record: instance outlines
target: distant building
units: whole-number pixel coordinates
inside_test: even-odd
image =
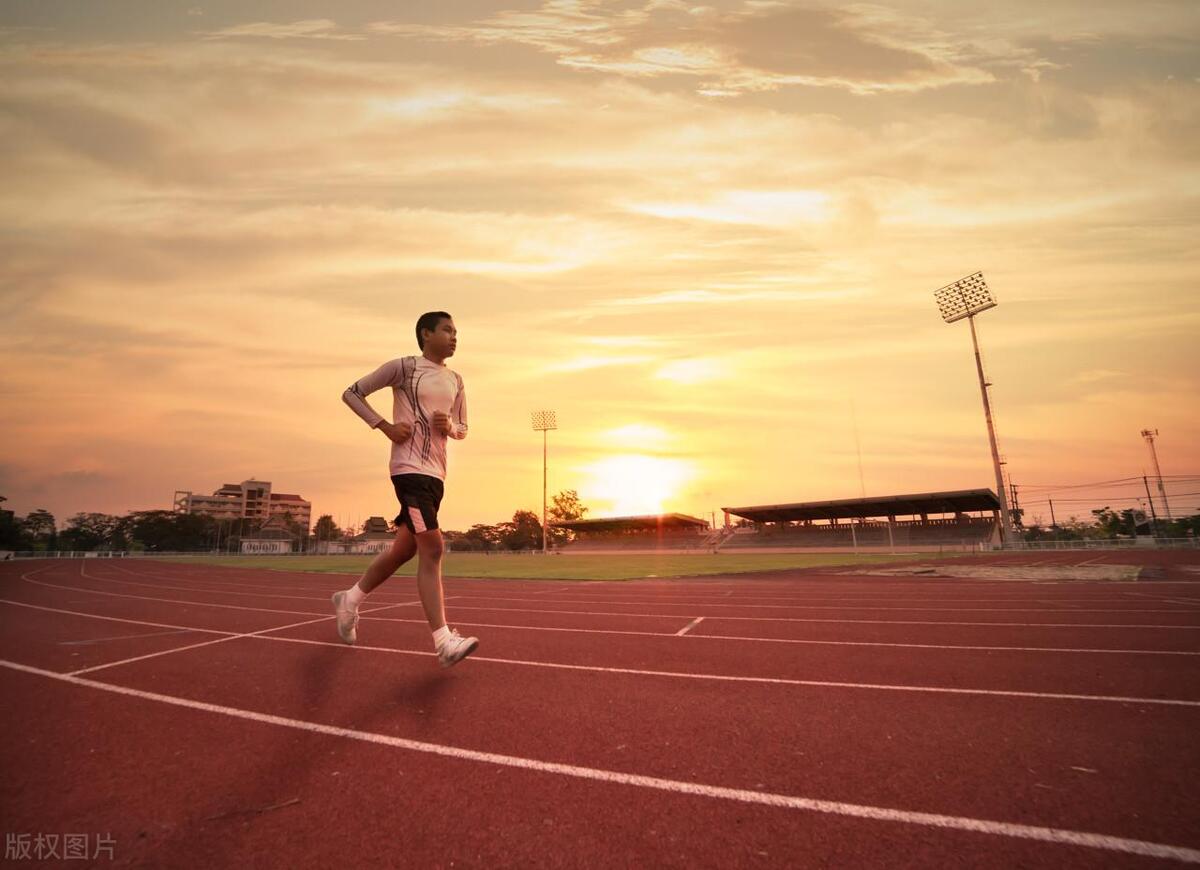
[[[376,554],[389,548],[395,537],[394,531],[390,529],[388,522],[384,517],[372,516],[365,522],[363,532],[358,535],[331,540],[315,541],[310,546],[310,551],[322,555],[361,554]]]
[[[271,482],[251,479],[237,484],[225,484],[211,495],[199,495],[189,491],[176,491],[174,499],[175,512],[207,515],[217,519],[233,519],[246,518],[263,521],[290,514],[292,519],[307,531],[311,525],[311,503],[298,495],[272,492]]]
[[[270,517],[282,517],[290,513],[293,521],[303,527],[307,532],[311,526],[311,503],[295,494],[271,493],[269,497],[268,512]]]
[[[275,516],[268,519],[259,530],[251,536],[242,538],[240,544],[240,552],[250,554],[284,554],[291,553],[296,549],[297,537],[288,527],[282,516]]]
[[[349,539],[349,552],[360,553],[376,554],[389,548],[395,537],[394,532],[390,530],[387,520],[379,516],[374,516],[367,519],[362,533]]]

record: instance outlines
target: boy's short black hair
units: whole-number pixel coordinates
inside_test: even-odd
[[[441,311],[423,313],[416,323],[416,337],[419,348],[423,351],[424,343],[424,339],[422,335],[422,330],[427,330],[432,331],[436,330],[442,319],[453,319],[449,313]]]

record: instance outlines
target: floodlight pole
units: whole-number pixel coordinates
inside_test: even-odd
[[[532,417],[533,430],[542,432],[543,436],[543,500],[542,523],[542,552],[544,556],[548,551],[547,514],[547,474],[548,462],[547,431],[557,429],[555,412],[551,410],[533,412]]]
[[[991,385],[985,378],[974,322],[974,314],[967,318],[969,323],[985,415],[998,495],[1001,507],[1001,543],[1008,543],[1012,528],[1007,496],[1003,480],[1002,467],[988,392]]]
[[[935,292],[945,322],[950,323],[965,317],[969,323],[977,372],[985,414],[990,447],[996,481],[996,490],[1000,505],[1001,519],[1000,537],[1002,545],[1010,542],[1013,530],[990,402],[988,389],[991,385],[985,377],[974,321],[975,315],[996,305],[981,274],[977,272]]]
[[[1157,481],[1157,486],[1168,522],[1174,522],[1167,498],[1155,446],[1155,438],[1158,434],[1158,430],[1143,429],[1141,434],[1148,445]]]
[[[547,520],[547,500],[548,478],[548,437],[547,430],[542,430],[543,438],[543,493],[542,530],[542,551],[544,556],[548,551],[546,522]]]

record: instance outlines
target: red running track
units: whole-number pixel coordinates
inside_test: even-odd
[[[150,562],[85,560],[0,565],[0,674],[5,690],[3,818],[6,834],[111,834],[116,864],[164,866],[614,866],[1127,867],[1200,863],[1200,583],[1034,583],[959,581],[794,572],[770,576],[620,583],[447,579],[448,609],[454,624],[481,637],[481,652],[450,672],[437,669],[411,579],[395,579],[368,598],[354,649],[336,642],[327,597],[348,578]]]

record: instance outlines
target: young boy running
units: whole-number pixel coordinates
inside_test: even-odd
[[[392,441],[389,471],[400,506],[395,540],[388,550],[378,554],[355,585],[332,596],[339,636],[347,644],[355,644],[359,604],[415,554],[419,554],[417,577],[419,593],[441,666],[450,667],[472,653],[479,643],[476,637],[463,637],[446,625],[441,569],[444,545],[437,514],[443,496],[448,438],[465,439],[468,430],[463,379],[445,365],[445,360],[454,354],[457,340],[454,322],[448,313],[440,311],[423,314],[416,323],[416,338],[423,355],[390,360],[346,389],[342,398],[371,428],[382,431]],[[393,422],[389,422],[368,404],[366,396],[388,385],[393,389]]]

